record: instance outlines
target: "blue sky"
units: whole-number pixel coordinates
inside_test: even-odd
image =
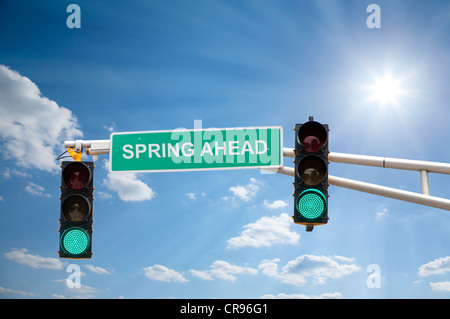
[[[59,196],[60,176],[57,157],[64,149],[65,139],[108,139],[111,132],[192,129],[196,120],[201,120],[202,127],[282,126],[284,146],[294,147],[294,124],[307,121],[309,115],[330,126],[330,151],[444,162],[450,162],[450,153],[445,143],[449,135],[450,5],[447,1],[317,0],[175,1],[50,1],[40,2],[1,0],[0,5],[0,186],[0,298],[450,298],[449,212],[332,186],[329,188],[329,223],[309,233],[293,222],[293,178],[278,174],[263,174],[257,169],[128,174],[111,174],[107,168],[108,155],[99,156],[95,169],[95,184],[93,258],[87,261],[58,259]],[[330,174],[413,191],[420,192],[419,173],[330,163]],[[448,176],[430,173],[430,193],[448,199]],[[73,2],[81,8],[81,28],[68,28],[66,8]],[[380,7],[381,28],[368,28],[366,8],[373,2]],[[81,288],[68,288],[66,281],[70,264],[81,267]],[[376,288],[367,284],[375,265],[381,277]],[[388,95],[382,96],[379,87],[388,84]],[[285,166],[293,166],[290,158],[284,158]]]

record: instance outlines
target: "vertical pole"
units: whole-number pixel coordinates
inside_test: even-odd
[[[429,184],[428,175],[428,171],[424,170],[420,170],[420,171],[421,184],[422,194],[429,195]]]

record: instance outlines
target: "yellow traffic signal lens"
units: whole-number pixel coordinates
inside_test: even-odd
[[[88,201],[82,196],[78,195],[74,195],[65,199],[63,203],[62,210],[64,217],[71,222],[80,222],[86,219],[90,211],[90,205]]]
[[[327,170],[326,165],[323,160],[319,157],[315,156],[307,156],[300,161],[297,171],[297,173],[304,184],[308,186],[315,186],[322,182],[326,175]]]

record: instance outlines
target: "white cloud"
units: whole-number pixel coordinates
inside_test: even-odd
[[[325,293],[318,296],[310,296],[303,294],[290,294],[280,293],[276,296],[270,294],[262,296],[261,298],[264,299],[340,299],[342,298],[342,294],[338,292],[333,292],[335,293]]]
[[[25,172],[14,169],[9,169],[11,168],[5,167],[3,172],[2,174],[5,178],[9,179],[12,175],[15,175],[20,177],[24,177],[31,178],[31,175],[30,175]]]
[[[323,284],[329,279],[337,279],[360,270],[356,264],[354,259],[340,256],[327,257],[326,256],[303,255],[289,262],[279,271],[280,258],[276,258],[271,260],[262,260],[256,268],[234,265],[222,260],[217,260],[212,263],[208,269],[204,270],[189,269],[189,274],[203,280],[212,281],[216,279],[220,279],[233,282],[237,280],[237,276],[245,274],[256,275],[259,273],[265,276],[278,279],[281,283],[285,283],[298,286],[303,286],[309,281],[316,283]],[[174,270],[161,265],[156,265],[150,267],[144,268],[145,274],[150,279],[168,282],[188,282],[189,280],[185,278],[183,274]],[[263,296],[263,298],[342,298],[341,293],[326,293],[319,296],[293,295],[280,294],[276,296],[270,295]]]
[[[243,230],[240,236],[231,238],[227,241],[228,245],[227,248],[239,248],[248,246],[251,247],[266,247],[278,244],[296,244],[300,238],[299,234],[290,230],[291,225],[293,224],[291,219],[288,214],[284,213],[279,216],[265,217],[260,218],[256,222],[245,225]]]
[[[191,269],[190,272],[190,273],[196,277],[200,278],[204,280],[213,280],[212,274],[207,270],[201,271]]]
[[[264,260],[259,263],[258,268],[261,272],[263,274],[270,277],[277,277],[278,275],[278,264],[280,261],[281,260],[278,258],[271,260]]]
[[[197,198],[195,193],[186,193],[185,196],[186,196],[191,200],[196,200]]]
[[[21,295],[26,296],[33,296],[34,294],[35,293],[26,292],[19,290],[15,290],[7,288],[1,287],[0,285],[0,293],[9,293]]]
[[[250,177],[250,181],[248,185],[242,186],[241,185],[235,186],[230,187],[229,189],[234,195],[235,196],[245,201],[250,201],[254,195],[255,195],[259,188],[256,184],[256,179]]]
[[[448,257],[439,258],[432,261],[419,267],[418,275],[421,277],[436,275],[442,275],[450,272],[450,256],[446,256]],[[450,281],[446,281],[442,282],[430,282],[429,284],[432,290],[450,292]]]
[[[45,188],[32,182],[28,182],[27,186],[25,188],[26,191],[31,194],[37,196],[42,197],[46,197],[50,198],[51,197],[50,194],[46,193],[45,192]]]
[[[84,285],[82,282],[79,287],[75,287],[69,288],[67,285],[67,279],[60,279],[54,281],[57,282],[63,285],[72,296],[69,298],[84,299],[89,299],[94,298],[94,296],[98,291],[97,289],[91,286]],[[67,298],[63,295],[55,294],[51,295],[55,298],[63,299]]]
[[[107,192],[101,191],[96,191],[95,193],[99,198],[107,200],[113,198],[113,196]]]
[[[377,221],[381,221],[383,219],[387,217],[388,210],[389,209],[385,208],[384,209],[376,213],[376,217],[375,215]]]
[[[447,256],[447,257],[436,259],[433,261],[423,265],[419,267],[419,276],[424,277],[424,276],[437,275],[444,274],[448,272],[450,272],[450,256]]]
[[[91,271],[97,274],[102,274],[100,275],[106,274],[110,274],[112,273],[105,269],[104,268],[91,265],[86,265],[85,267]]]
[[[59,259],[55,258],[48,258],[30,254],[28,253],[27,249],[21,249],[19,250],[13,250],[10,252],[3,254],[6,258],[15,262],[35,268],[43,268],[59,270],[63,269],[63,263]]]
[[[110,133],[114,132],[115,128],[115,123],[113,122],[110,126],[104,125],[103,124],[103,128],[109,132]]]
[[[281,274],[282,282],[297,285],[302,285],[306,282],[308,278],[312,278],[315,283],[323,284],[328,278],[336,279],[360,270],[360,269],[357,265],[352,263],[348,264],[347,262],[353,259],[343,258],[337,256],[333,257],[309,255],[303,255],[289,262],[283,267]]]
[[[433,289],[431,290],[441,291],[450,292],[450,282],[448,281],[444,282],[435,282],[437,283],[430,282],[430,287]]]
[[[288,206],[288,205],[285,201],[281,200],[275,200],[275,201],[271,203],[266,200],[264,200],[264,206],[271,210],[274,210]]]
[[[55,102],[41,95],[39,88],[29,79],[3,65],[0,65],[0,137],[3,141],[2,146],[2,153],[5,158],[14,160],[16,164],[24,168],[34,168],[55,173],[58,169],[56,158],[65,139],[70,140],[82,136],[82,132],[78,129],[77,119],[69,109],[60,106]]]
[[[155,192],[145,183],[138,179],[138,175],[134,173],[111,173],[111,172],[107,174],[107,179],[103,179],[103,185],[109,189],[116,192],[121,200],[126,201],[140,201],[151,200],[155,196]],[[109,169],[109,164],[108,159],[104,161],[106,169]]]
[[[338,292],[333,292],[335,293],[325,293],[318,296],[317,298],[315,296],[311,297],[315,299],[341,299],[342,298],[342,294]]]
[[[272,277],[278,278],[282,283],[286,283],[298,286],[304,286],[310,278],[314,283],[321,284],[325,283],[327,279],[337,279],[360,270],[360,267],[354,264],[354,259],[345,257],[337,256],[332,257],[311,255],[302,255],[295,259],[290,261],[278,273],[278,265],[279,259],[271,260],[265,260],[260,263],[259,268],[263,274]]]
[[[180,273],[174,270],[161,265],[155,264],[156,265],[144,268],[143,268],[145,272],[145,276],[151,279],[166,282],[186,282],[190,281],[188,280]]]
[[[210,267],[210,269],[202,271],[194,270],[190,270],[190,273],[195,276],[205,280],[213,280],[214,278],[218,278],[234,282],[237,278],[233,275],[242,274],[257,274],[257,270],[253,268],[250,268],[233,265],[225,261],[217,260]]]
[[[73,297],[77,298],[86,299],[93,298],[95,293],[97,293],[97,289],[93,287],[82,284],[81,285],[79,288],[68,288],[76,295]]]
[[[198,194],[197,193],[189,192],[191,193],[186,193],[185,195],[188,199],[192,201],[196,201],[197,199],[204,198],[206,197],[206,193],[203,192]]]

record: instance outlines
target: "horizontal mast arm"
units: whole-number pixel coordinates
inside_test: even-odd
[[[450,174],[450,164],[446,163],[403,159],[373,156],[351,154],[330,152],[328,157],[330,162],[352,164],[388,168],[431,172],[445,174]],[[283,155],[289,157],[295,157],[293,149],[289,148],[283,148]]]
[[[433,207],[450,211],[450,200],[408,191],[401,190],[369,183],[328,175],[328,180],[330,185],[351,189],[364,192],[391,198],[423,205]],[[295,172],[294,168],[283,166],[274,172],[290,176],[294,176]],[[274,171],[271,168],[270,171]]]

